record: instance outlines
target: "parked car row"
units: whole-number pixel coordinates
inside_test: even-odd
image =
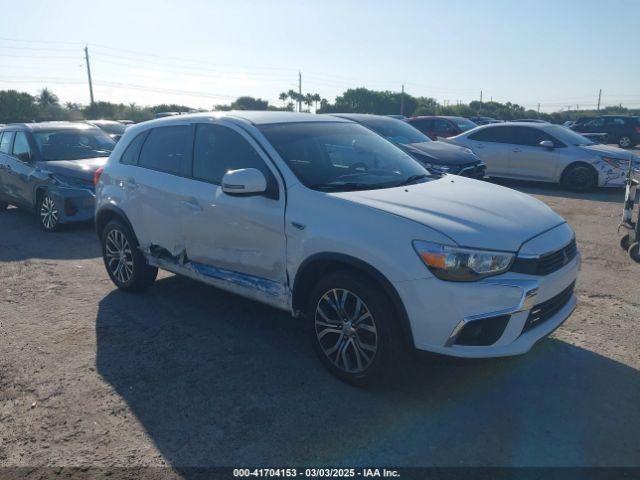
[[[628,149],[633,147],[640,143],[640,117],[612,115],[590,118],[580,119],[569,127],[576,132],[592,134],[604,134],[606,143],[616,143],[622,148]]]

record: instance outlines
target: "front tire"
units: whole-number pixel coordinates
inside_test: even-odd
[[[119,221],[113,220],[106,225],[101,235],[104,264],[111,279],[118,288],[127,291],[138,292],[143,291],[150,287],[155,280],[158,272],[158,268],[149,266],[139,249],[137,241],[128,227]]]
[[[361,275],[347,271],[343,271],[330,274],[320,279],[312,291],[306,307],[306,321],[311,341],[320,360],[329,371],[346,382],[360,386],[381,380],[398,365],[401,355],[401,342],[394,309],[386,294],[370,280]]]
[[[584,192],[592,189],[596,187],[598,182],[597,174],[592,166],[585,164],[575,164],[577,165],[572,165],[567,168],[562,175],[560,183],[563,187],[576,192]]]
[[[635,242],[629,246],[628,253],[631,259],[638,263],[640,263],[640,244],[639,242]]]
[[[40,197],[37,206],[37,210],[41,228],[47,232],[53,232],[59,229],[60,223],[60,214],[59,209],[54,199],[48,192],[44,192]]]
[[[618,143],[617,141],[619,147],[624,149],[628,149],[634,147],[634,143],[630,136],[626,136],[628,135],[624,135],[620,137],[619,136]]]

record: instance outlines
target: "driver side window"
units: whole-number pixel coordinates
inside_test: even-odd
[[[22,161],[27,161],[32,158],[31,151],[26,135],[22,132],[17,132],[15,138],[13,148],[13,155]]]

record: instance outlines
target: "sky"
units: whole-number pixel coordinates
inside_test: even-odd
[[[410,95],[434,97],[441,102],[466,102],[478,99],[482,90],[484,100],[509,101],[541,111],[595,107],[602,88],[602,104],[640,107],[640,0],[516,0],[449,1],[415,0],[262,0],[127,0],[67,0],[60,2],[32,0],[0,0],[0,89],[14,89],[34,94],[46,86],[66,102],[90,103],[84,49],[88,45],[95,99],[143,105],[174,103],[208,109],[242,95],[261,97],[279,106],[278,94],[298,86],[298,71],[302,74],[302,93],[318,93],[331,102],[347,88],[360,86],[380,90],[400,91],[403,84]]]

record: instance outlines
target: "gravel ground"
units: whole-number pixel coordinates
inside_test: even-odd
[[[310,465],[481,466],[640,466],[640,336],[637,323],[640,318],[639,269],[618,246],[617,226],[621,213],[622,191],[603,191],[582,195],[566,193],[555,187],[506,184],[537,196],[565,217],[575,229],[584,264],[577,286],[579,305],[573,316],[548,339],[541,341],[529,354],[514,358],[484,361],[452,361],[441,358],[420,358],[395,384],[363,391],[343,384],[325,372],[306,343],[300,324],[281,312],[165,272],[147,294],[135,295],[118,292],[106,276],[92,225],[75,226],[53,235],[38,230],[35,217],[13,208],[0,215],[0,466],[172,466],[179,476],[189,466]]]

